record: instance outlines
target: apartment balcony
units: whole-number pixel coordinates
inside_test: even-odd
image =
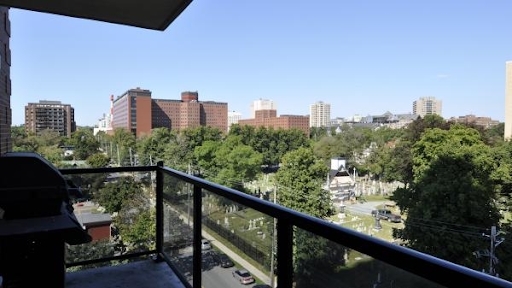
[[[64,177],[72,180],[85,191],[96,195],[94,190],[126,177],[133,179],[143,187],[145,197],[133,202],[133,207],[122,207],[117,223],[126,222],[130,231],[137,231],[133,239],[122,239],[133,244],[120,247],[115,231],[103,241],[67,246],[65,287],[79,288],[100,287],[142,288],[147,287],[205,287],[241,287],[240,282],[232,274],[235,269],[247,269],[257,281],[251,287],[367,287],[512,287],[510,282],[476,271],[316,218],[167,167],[160,163],[155,166],[90,169],[66,169],[60,170]],[[75,205],[75,213],[78,219],[89,213],[99,213],[93,197],[92,201]],[[148,211],[154,211],[151,225],[143,225],[134,218]],[[225,254],[233,260],[235,267],[222,268],[218,259],[218,254]],[[213,246],[211,250],[202,249],[201,239],[208,239]],[[294,272],[294,265],[300,267]]]

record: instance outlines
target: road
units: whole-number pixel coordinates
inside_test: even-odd
[[[240,264],[244,268],[249,271],[252,275],[258,278],[263,282],[270,285],[270,279],[269,275],[261,271],[247,261],[236,253],[227,247],[211,235],[204,230],[202,230],[202,236],[209,240],[211,244],[230,257],[234,261]],[[176,209],[171,206],[168,207],[180,215],[181,219],[185,222],[188,216]],[[234,281],[239,287],[243,286],[246,287],[250,287],[253,285],[242,285],[233,279],[229,279]],[[217,284],[209,286],[203,285],[205,288],[214,287],[218,287],[220,288],[224,286],[218,286]],[[192,226],[193,224],[193,217],[189,217],[191,218],[189,225]],[[203,266],[205,263],[205,259],[208,257],[203,257]],[[230,278],[233,278],[231,274],[229,274]],[[204,269],[205,267],[202,269],[209,271],[209,269]],[[208,259],[206,261],[208,264]]]
[[[371,211],[375,209],[376,209],[376,207],[390,201],[372,201],[370,202],[361,202],[363,203],[358,202],[354,204],[347,205],[345,208],[346,211],[351,213],[354,214],[358,214],[371,215]]]
[[[202,264],[202,271],[201,275],[202,279],[202,286],[206,288],[225,288],[256,287],[261,288],[270,286],[252,284],[248,285],[243,285],[232,276],[232,272],[241,267],[222,268],[213,256],[217,252],[211,251],[203,251]],[[192,252],[180,255],[177,259],[175,263],[181,271],[185,273],[190,284],[192,284],[191,274],[184,272],[187,271],[192,271]],[[188,250],[192,250],[191,246]]]

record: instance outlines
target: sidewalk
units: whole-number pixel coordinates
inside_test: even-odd
[[[255,267],[223,244],[208,233],[203,230],[202,231],[203,236],[207,238],[206,239],[210,240],[212,244],[227,255],[234,261],[241,265],[250,272],[254,276],[258,278],[266,284],[270,285],[270,277]]]

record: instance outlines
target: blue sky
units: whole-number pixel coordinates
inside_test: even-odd
[[[195,0],[164,32],[20,10],[11,8],[12,92],[11,102],[13,126],[24,123],[24,105],[41,100],[57,100],[75,107],[75,119],[78,125],[95,125],[100,117],[110,109],[109,96],[121,94],[131,88],[138,87],[151,90],[154,98],[179,99],[181,91],[199,91],[199,100],[227,102],[229,110],[241,112],[247,118],[251,102],[260,98],[275,100],[279,114],[308,115],[310,103],[323,101],[331,104],[331,118],[378,114],[388,111],[395,113],[411,113],[413,101],[424,96],[433,96],[443,101],[443,114],[445,118],[470,114],[504,120],[505,61],[512,60],[511,0],[488,1],[482,0],[448,1],[374,0],[349,1],[331,0],[308,1],[298,0],[236,0]]]

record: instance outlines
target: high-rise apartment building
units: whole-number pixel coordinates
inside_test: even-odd
[[[201,126],[208,126],[217,128],[225,134],[227,131],[227,103],[210,101],[199,101],[198,96],[198,92],[183,92],[181,95],[181,100],[167,99],[151,99],[151,91],[143,89],[137,88],[129,90],[115,100],[113,106],[113,116],[112,125],[113,129],[122,128],[129,130],[138,137],[149,134],[153,128],[165,127],[176,131]]]
[[[329,127],[330,125],[330,104],[320,101],[310,105],[309,127]]]
[[[11,133],[11,126],[12,120],[10,103],[11,91],[10,66],[11,66],[10,37],[11,29],[10,31],[9,8],[7,7],[0,7],[0,15],[1,19],[0,24],[0,154],[7,152],[12,150]]]
[[[274,101],[266,99],[260,99],[252,102],[250,109],[251,107],[251,118],[255,118],[256,116],[256,111],[263,110],[277,110],[277,107]]]
[[[417,100],[413,102],[413,114],[417,115],[423,118],[427,115],[431,115],[436,114],[440,116],[442,116],[442,101],[437,99],[434,97],[422,97]]]
[[[512,61],[506,61],[506,67],[505,90],[505,113],[504,134],[504,139],[508,141],[512,138]]]
[[[59,101],[49,101],[43,100],[36,103],[29,103],[25,107],[25,128],[28,133],[33,133],[38,134],[42,131],[48,129],[56,131],[62,136],[71,137],[71,135],[76,129],[76,125],[74,117],[74,108],[67,104],[63,104]]]
[[[228,114],[228,132],[231,126],[231,125],[236,124],[242,119],[242,114],[238,112],[234,111],[229,111]]]

